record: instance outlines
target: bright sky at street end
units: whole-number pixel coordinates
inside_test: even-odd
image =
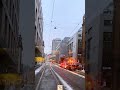
[[[65,37],[69,37],[73,35],[82,25],[83,16],[85,13],[85,0],[42,0],[43,19],[44,24],[43,29],[43,36],[45,44],[45,53],[47,53],[47,54],[51,52],[52,44],[52,40],[55,38],[59,38],[63,39]],[[56,28],[56,29],[53,28],[57,27]]]

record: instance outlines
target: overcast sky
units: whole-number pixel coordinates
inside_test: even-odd
[[[85,0],[55,0],[55,2],[53,6],[53,4],[54,0],[42,0],[43,17],[44,24],[43,28],[44,32],[43,31],[43,36],[45,43],[45,53],[49,53],[51,52],[52,40],[55,38],[59,38],[63,39],[65,37],[69,37],[73,35],[82,25],[82,22],[83,16],[85,12]],[[53,28],[56,27],[56,29]],[[53,11],[53,16],[52,14]],[[52,7],[54,6],[54,8]]]

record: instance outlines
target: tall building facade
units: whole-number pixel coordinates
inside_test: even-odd
[[[8,0],[0,0],[0,69],[1,67],[0,72],[0,74],[6,74],[10,73],[14,74],[18,74],[20,75],[22,71],[21,69],[22,69],[21,61],[22,51],[22,40],[19,30],[19,3],[20,5],[19,0],[12,1]],[[7,89],[9,89],[10,86],[1,88],[1,87],[0,85],[0,89],[3,90],[6,88]]]
[[[35,56],[43,57],[44,53],[44,47],[43,34],[43,15],[42,11],[41,0],[35,0]]]
[[[85,24],[86,46],[86,64],[87,62],[86,74],[89,74],[92,80],[94,81],[95,85],[93,88],[96,90],[100,90],[103,89],[107,90],[111,90],[112,86],[112,60],[112,39],[113,23],[112,25],[113,17],[113,3],[112,1],[108,3],[102,11],[102,12],[99,13],[92,19],[91,20],[92,16],[89,20],[86,16],[85,21],[86,24]],[[103,0],[103,5],[102,3],[101,6],[104,5],[105,2]],[[88,8],[87,5],[86,7]],[[89,15],[88,12],[87,14]]]
[[[52,42],[52,54],[54,55],[56,53],[56,49],[59,44],[60,44],[61,40],[62,39],[57,38],[55,39],[53,39]]]
[[[86,45],[85,38],[85,14],[83,17],[82,30],[82,64],[86,65],[85,64],[85,52],[86,48],[84,47],[86,46],[85,43]]]
[[[20,18],[19,23],[20,23],[19,25],[22,39],[23,43],[23,51],[22,56],[23,72],[23,77],[24,81],[22,82],[23,86],[21,89],[24,90],[34,90],[35,88],[35,72],[34,68],[35,64],[34,57],[35,59],[35,1],[33,0],[20,0],[20,16],[19,14]],[[10,0],[6,0],[8,1]],[[14,1],[16,0],[12,0]]]
[[[119,13],[120,7],[119,3],[120,5],[120,0],[113,0],[114,4],[114,12],[113,27],[113,61],[114,59],[113,64],[113,88],[111,89],[115,90],[119,90],[120,88],[120,84],[119,86],[120,80],[119,78],[120,74],[120,16],[119,18],[120,14],[120,11]]]
[[[68,44],[68,55],[73,57],[79,61],[80,63],[81,61],[82,47],[82,30],[81,29],[79,30],[69,39]]]
[[[94,19],[97,15],[98,17],[100,13],[101,14],[102,13],[104,8],[112,1],[114,0],[108,0],[110,1],[106,0],[102,0],[96,1],[98,0],[93,0],[89,1],[91,0],[86,0],[85,3],[85,19],[86,17],[85,22],[86,20],[85,24],[88,25],[90,24],[93,19],[94,21]],[[87,26],[86,25],[86,27],[87,27]]]
[[[20,31],[22,35],[21,35],[23,39],[23,55],[22,59],[23,67],[23,78],[25,82],[24,83],[24,87],[21,89],[26,90],[34,90],[35,88],[35,68],[34,70],[35,62],[35,57],[43,57],[44,55],[44,49],[43,32],[43,15],[42,11],[41,0],[29,0],[29,2],[25,0],[21,0],[20,3]]]
[[[71,37],[66,37],[59,43],[61,44],[58,44],[57,48],[56,46],[56,51],[58,51],[58,53],[56,55],[56,60],[59,61],[61,56],[62,58],[63,56],[67,57],[68,55],[68,50],[67,45],[70,38]]]

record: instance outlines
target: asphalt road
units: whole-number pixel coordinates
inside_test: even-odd
[[[67,84],[71,86],[73,89],[74,90],[85,90],[85,78],[82,77],[76,74],[74,74],[64,69],[52,64],[53,65],[51,65],[55,72],[61,76],[63,80],[67,82]]]
[[[85,90],[85,78],[81,76],[78,74],[71,73],[71,72],[62,68],[60,68],[60,67],[53,64],[50,65],[49,63],[46,65],[45,66],[45,70],[42,78],[40,84],[39,81],[42,74],[43,69],[41,69],[41,70],[36,76],[36,81],[35,79],[36,85],[36,86],[39,85],[38,89],[36,90],[57,90],[57,85],[59,84],[57,84],[55,79],[54,77],[55,73],[57,73],[67,84],[68,85],[73,89],[71,90]],[[51,66],[54,71],[55,71],[54,75],[51,73],[50,66]],[[60,82],[61,86],[63,84]],[[59,78],[59,80],[57,81],[61,81]],[[66,90],[65,87],[64,90]]]
[[[50,65],[48,64],[44,66],[44,71],[43,76],[42,73],[43,69],[40,71],[41,72],[36,75],[36,81],[35,79],[36,83],[36,90],[57,90],[57,86],[58,84],[54,76],[53,77],[53,73],[51,71]],[[41,74],[42,75],[42,79],[41,76]],[[41,78],[41,79],[40,80],[40,78]]]

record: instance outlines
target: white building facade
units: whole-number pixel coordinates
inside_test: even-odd
[[[68,47],[67,49],[68,42],[70,38],[71,37],[66,37],[59,43],[61,44],[58,44],[57,48],[56,46],[56,50],[58,53],[56,55],[56,60],[59,61],[61,56],[62,58],[63,56],[68,57]]]
[[[82,30],[81,29],[79,30],[69,39],[68,44],[68,55],[73,57],[77,60],[79,61],[78,58],[79,57],[81,56],[81,53],[77,53],[81,51],[82,53],[81,48],[82,50]]]
[[[44,47],[43,34],[43,15],[42,11],[41,0],[35,0],[35,46],[36,46],[35,50],[36,54],[34,55],[39,56],[43,57],[44,53]]]

